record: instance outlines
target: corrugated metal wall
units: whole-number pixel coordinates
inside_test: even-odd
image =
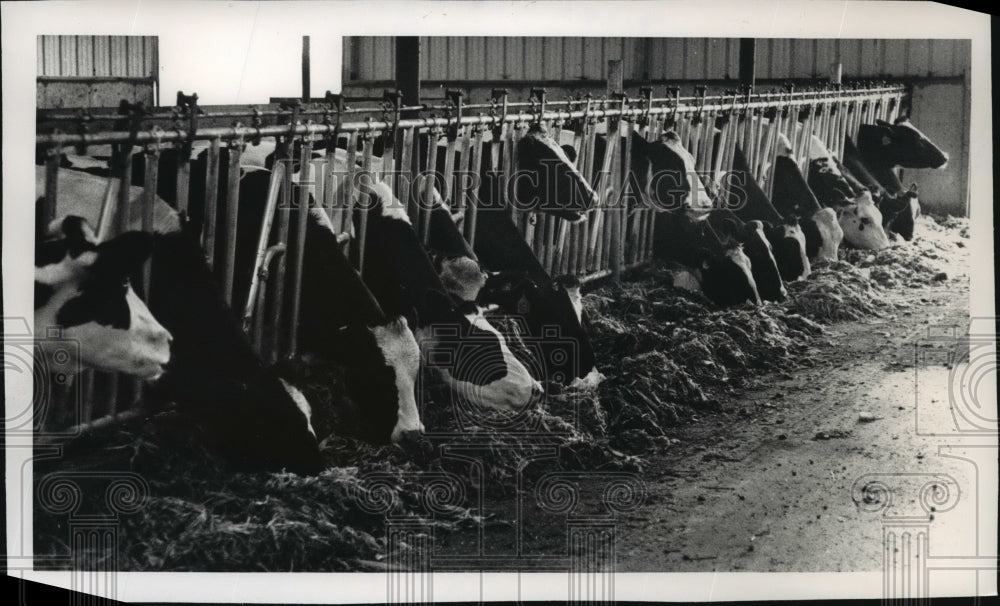
[[[607,59],[623,59],[625,80],[709,80],[736,79],[738,70],[738,40],[714,38],[651,38],[421,37],[421,79],[432,81],[448,80],[475,81],[479,80],[552,81],[602,80],[606,77]],[[970,44],[969,40],[841,39],[758,39],[756,63],[757,79],[826,78],[832,62],[840,61],[844,77],[944,77],[961,76],[969,68]],[[394,43],[392,37],[344,37],[343,83],[394,80]]]
[[[155,89],[158,73],[158,38],[154,36],[90,36],[82,35],[64,36],[45,35],[37,37],[38,108],[117,106],[122,98],[132,102],[141,101],[149,105],[156,104]]]

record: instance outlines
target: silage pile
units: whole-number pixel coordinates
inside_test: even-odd
[[[316,477],[305,477],[294,474],[238,471],[194,441],[168,412],[138,428],[96,432],[74,444],[63,459],[36,462],[36,486],[49,472],[83,474],[98,481],[81,480],[83,501],[75,514],[109,515],[104,487],[124,470],[139,475],[149,492],[137,513],[119,516],[117,527],[117,568],[126,571],[371,571],[383,569],[386,555],[385,533],[386,515],[371,506],[383,498],[394,502],[393,514],[428,527],[459,529],[477,522],[467,509],[458,507],[432,516],[421,499],[423,484],[400,450],[390,447],[377,448],[360,443],[352,445],[354,464],[331,467]],[[36,566],[67,566],[69,532],[63,515],[54,515],[37,506],[34,525]],[[76,551],[76,557],[92,561],[109,556],[100,545]],[[329,446],[323,452],[336,457],[337,446]],[[370,479],[373,473],[380,474],[377,482]]]
[[[808,352],[825,330],[818,324],[801,315],[787,313],[780,305],[746,306],[720,310],[699,295],[671,286],[670,276],[662,267],[653,266],[636,281],[625,282],[620,289],[603,287],[584,297],[600,371],[607,377],[597,392],[607,419],[610,444],[627,452],[644,453],[669,445],[665,430],[678,426],[703,411],[718,410],[723,396],[746,385],[764,372],[787,369],[809,362]]]

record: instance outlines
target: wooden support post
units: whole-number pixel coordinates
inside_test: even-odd
[[[741,92],[745,94],[752,92],[755,84],[755,53],[756,41],[752,38],[741,38],[739,49],[739,79]]]
[[[304,35],[302,38],[302,103],[308,103],[311,97],[310,92],[310,36]]]
[[[402,95],[401,101],[403,106],[415,106],[420,104],[420,38],[415,36],[395,37],[396,68],[395,73],[396,87]],[[418,117],[416,111],[403,111],[400,116],[405,119]]]

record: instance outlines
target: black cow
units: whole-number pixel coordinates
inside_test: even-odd
[[[790,141],[781,133],[778,137],[778,148],[775,162],[774,179],[772,190],[772,199],[775,209],[785,216],[798,216],[806,243],[806,255],[810,259],[832,262],[837,261],[837,251],[843,238],[843,231],[838,222],[835,210],[821,207],[815,195],[809,187],[792,154]]]
[[[760,304],[761,299],[752,273],[751,262],[738,243],[730,239],[724,241],[715,232],[707,219],[696,219],[683,212],[656,213],[654,229],[654,255],[660,259],[682,263],[692,269],[705,295],[715,303],[722,306],[734,305],[747,301]]]
[[[790,281],[808,276],[811,270],[807,254],[805,237],[799,224],[798,215],[792,214],[781,216],[754,178],[741,148],[737,145],[735,149],[732,170],[724,177],[729,181],[724,190],[728,193],[724,206],[743,222],[759,222],[766,239],[770,243],[775,262],[783,280]],[[767,280],[755,273],[760,294],[764,299],[769,299]],[[756,269],[758,261],[751,249],[746,249]],[[761,258],[761,263],[766,263],[766,258]]]
[[[311,424],[311,410],[302,393],[276,375],[268,371],[247,342],[236,317],[226,305],[193,234],[186,227],[183,231],[156,235],[152,258],[152,275],[149,308],[174,336],[171,364],[162,379],[153,386],[150,397],[166,402],[175,402],[180,410],[198,422],[207,441],[220,447],[244,465],[282,467],[301,473],[318,473],[323,467],[315,434]]]
[[[947,166],[948,154],[942,151],[912,124],[906,116],[897,119],[893,125],[880,120],[874,125],[861,125],[858,135],[858,151],[861,158],[882,187],[891,195],[898,199],[904,195],[908,200],[910,209],[899,212],[889,227],[908,241],[912,238],[914,223],[920,212],[916,183],[907,190],[898,179],[894,169],[898,167],[943,169]]]
[[[843,170],[845,175],[855,178],[861,186],[870,190],[883,217],[883,227],[888,230],[896,226],[897,232],[907,240],[912,239],[915,216],[919,213],[918,195],[915,183],[909,190],[904,191],[892,169],[887,168],[882,178],[893,184],[897,193],[890,193],[869,170],[850,137],[846,137],[845,141]],[[910,210],[915,209],[916,214]]]

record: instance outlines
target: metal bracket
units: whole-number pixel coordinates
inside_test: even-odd
[[[188,119],[188,125],[187,136],[182,146],[182,158],[190,158],[192,148],[198,127],[198,115],[202,112],[198,107],[198,96],[196,92],[186,96],[182,91],[178,91],[176,97],[176,106],[185,114]]]
[[[530,89],[530,98],[537,101],[539,105],[538,116],[536,123],[540,123],[542,121],[544,113],[545,113],[547,92],[544,87]]]
[[[639,91],[644,103],[644,113],[638,118],[637,122],[641,128],[649,124],[650,120],[650,112],[652,108],[653,100],[653,87],[640,87]]]
[[[494,119],[492,134],[494,141],[499,141],[502,133],[503,121],[503,117],[507,115],[508,105],[508,99],[509,91],[505,88],[494,88],[491,92],[491,115]],[[500,111],[499,116],[499,120],[496,119],[497,115],[497,105]]]
[[[449,142],[457,140],[463,109],[463,104],[462,99],[464,95],[463,91],[459,90],[447,90],[445,94],[452,107],[449,111],[448,119],[455,118],[454,124],[450,124],[448,128],[447,137]]]
[[[87,110],[81,109],[77,115],[77,133],[82,136],[87,134],[89,131],[88,123],[94,118]],[[87,147],[85,141],[83,141],[75,146],[76,152],[79,155],[86,155]]]

